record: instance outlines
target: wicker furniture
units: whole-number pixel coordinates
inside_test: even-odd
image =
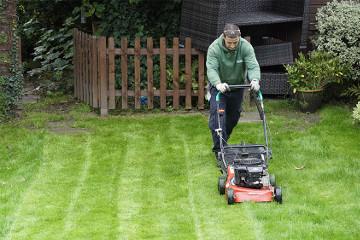
[[[277,66],[287,64],[293,63],[293,57],[301,49],[306,49],[307,41],[309,0],[195,0],[183,0],[180,33],[180,38],[191,37],[193,46],[203,51],[207,51],[208,46],[222,33],[225,23],[234,23],[239,26],[243,36],[249,36],[259,63],[262,68],[266,67]],[[262,88],[265,94],[288,94],[289,87],[287,83],[287,78],[285,74],[280,72],[268,72],[262,74]]]
[[[290,93],[290,86],[288,82],[288,78],[286,74],[282,73],[262,72],[261,76],[262,80],[260,83],[261,89],[262,89],[262,93],[268,95],[289,95]]]
[[[234,23],[240,26],[243,36],[269,36],[277,37],[284,41],[289,41],[301,46],[294,46],[295,48],[306,47],[308,20],[308,10],[309,0],[195,0],[183,0],[180,33],[181,38],[187,37],[191,37],[193,46],[201,50],[206,51],[209,45],[222,33],[225,23]],[[275,24],[277,31],[271,29]]]

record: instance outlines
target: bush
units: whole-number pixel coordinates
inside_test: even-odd
[[[360,21],[360,3],[357,1],[340,1],[335,0],[320,8],[316,16],[317,22],[318,35],[315,41],[315,44],[318,50],[322,50],[338,56],[343,63],[347,64],[350,68],[349,78],[348,81],[344,82],[344,92],[345,96],[354,97],[360,97],[360,72],[360,27],[359,29]]]
[[[359,101],[356,106],[353,110],[353,112],[352,116],[354,120],[354,123],[360,124],[360,101]]]
[[[295,61],[293,65],[287,65],[285,66],[288,76],[288,80],[290,84],[293,89],[294,93],[298,90],[316,90],[323,89],[327,84],[332,83],[340,83],[343,79],[347,72],[346,66],[340,62],[339,58],[333,56],[328,53],[319,51],[314,51],[305,55],[300,53],[298,58]]]

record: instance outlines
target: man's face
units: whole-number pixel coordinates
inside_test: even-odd
[[[224,36],[224,39],[225,47],[230,50],[235,50],[235,49],[237,46],[240,40],[240,37],[232,38]]]

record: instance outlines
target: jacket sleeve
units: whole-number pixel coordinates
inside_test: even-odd
[[[214,49],[210,47],[209,47],[207,55],[206,65],[207,69],[207,76],[210,83],[214,86],[215,86],[221,82],[219,74],[219,62]]]
[[[247,70],[247,76],[250,81],[256,79],[256,80],[260,80],[261,76],[260,71],[260,67],[257,61],[253,47],[250,45],[248,45],[248,46],[246,49],[244,58]]]

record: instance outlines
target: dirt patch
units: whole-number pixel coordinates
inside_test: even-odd
[[[73,120],[68,120],[66,121],[52,121],[47,123],[47,129],[51,132],[58,134],[73,134],[88,133],[89,131],[88,129],[84,128],[76,128],[72,127],[74,122]]]
[[[284,116],[290,119],[294,119],[303,120],[308,123],[318,123],[320,120],[320,115],[317,113],[305,113],[294,111],[281,111],[276,114],[279,114],[280,116]]]
[[[70,111],[76,103],[76,101],[74,100],[65,100],[67,101],[62,101],[52,104],[50,104],[43,109],[43,111],[50,113],[66,113],[70,112]]]
[[[280,111],[275,114],[288,118],[290,120],[296,120],[301,122],[301,124],[297,124],[295,125],[290,122],[292,121],[289,121],[285,127],[293,129],[299,131],[305,131],[305,130],[319,122],[320,122],[321,119],[319,114],[317,113],[304,113],[296,111]]]

